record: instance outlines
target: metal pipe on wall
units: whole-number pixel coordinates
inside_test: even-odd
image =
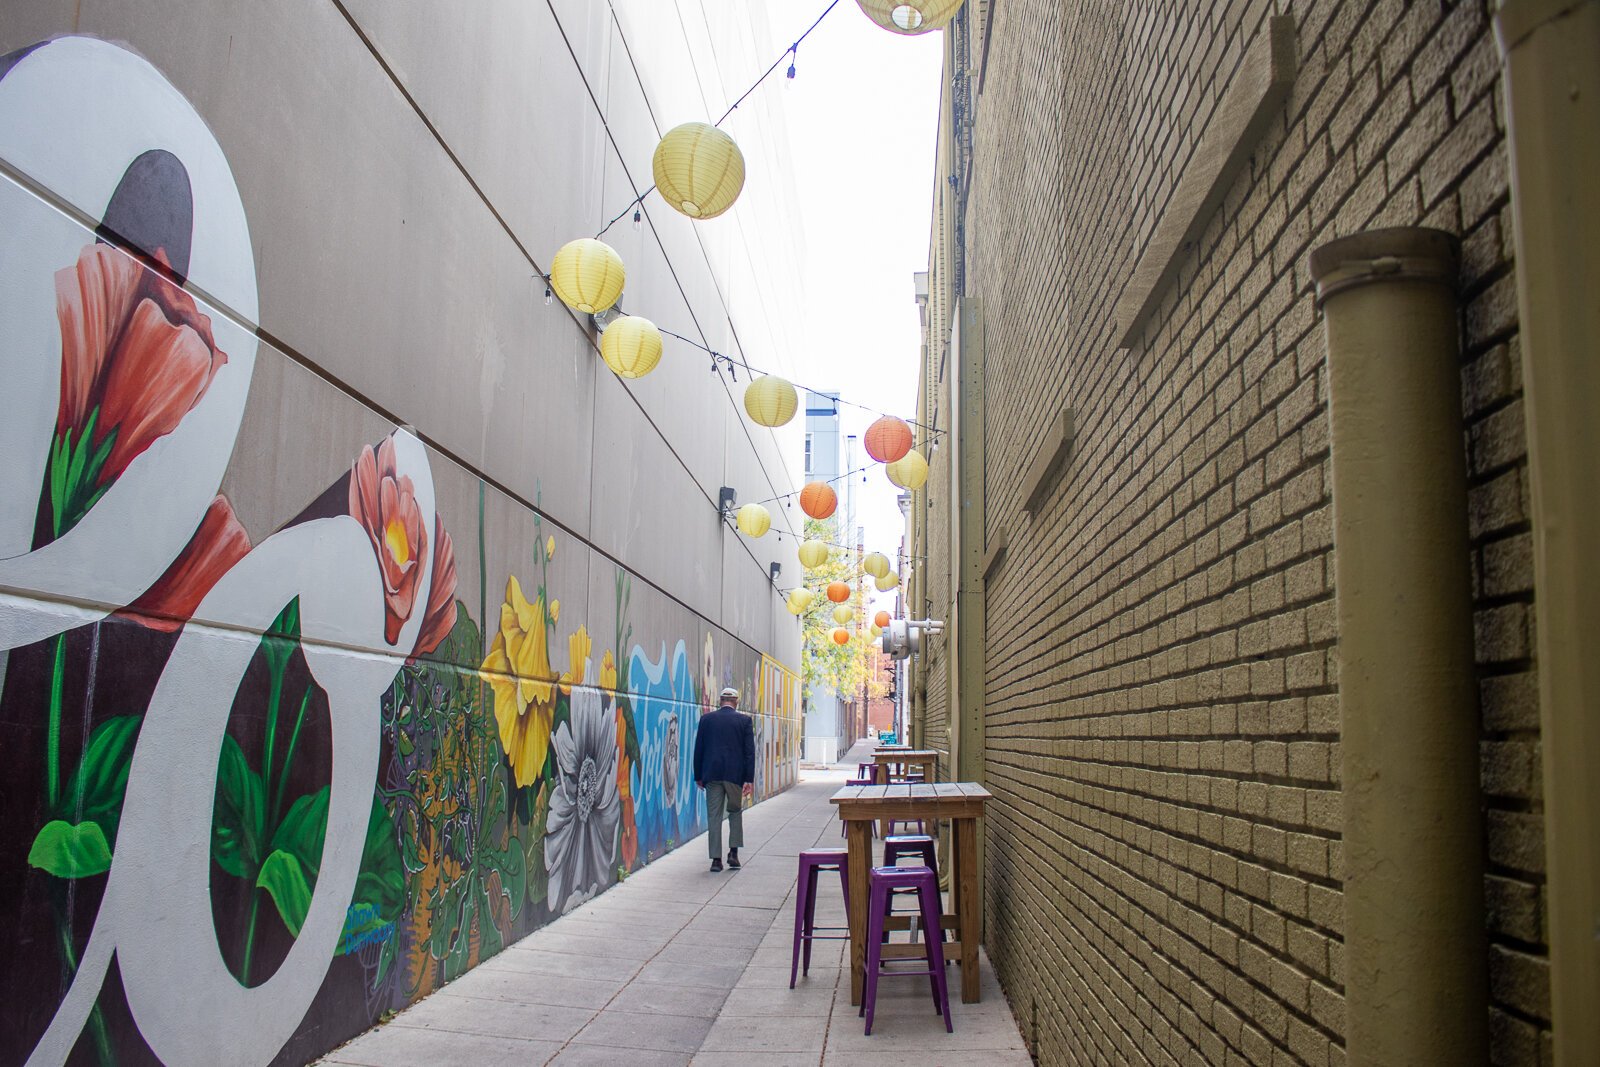
[[[1600,98],[1600,3],[1595,0],[1503,0],[1495,21],[1504,69],[1523,373],[1532,501],[1535,599],[1547,877],[1546,893],[1555,1063],[1562,1066],[1600,1064],[1600,831],[1600,661],[1591,647],[1600,630],[1600,426],[1600,298]]]
[[[1315,248],[1309,260],[1326,329],[1342,734],[1345,875],[1346,1041],[1350,1064],[1483,1063],[1487,1048],[1487,988],[1483,901],[1483,848],[1464,454],[1459,374],[1458,241],[1440,230],[1407,228],[1369,231]]]

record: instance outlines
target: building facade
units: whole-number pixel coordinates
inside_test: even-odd
[[[563,243],[603,232],[628,269],[622,306],[704,346],[786,374],[805,344],[804,288],[798,275],[751,287],[749,250],[797,241],[782,113],[772,92],[748,98],[725,127],[743,145],[748,179],[739,205],[698,227],[647,195],[637,227],[628,218],[665,129],[716,114],[778,54],[758,8],[720,0],[689,22],[656,1],[490,5],[54,3],[20,0],[0,20],[0,311],[9,340],[0,368],[9,408],[0,449],[0,740],[7,754],[0,894],[8,919],[0,978],[0,1059],[10,1062],[306,1063],[702,831],[706,812],[690,766],[699,715],[731,683],[757,719],[759,797],[792,784],[800,755],[799,632],[768,574],[779,545],[738,535],[718,512],[722,486],[746,501],[790,493],[799,426],[768,432],[742,418],[741,382],[706,372],[706,354],[674,340],[649,378],[619,380],[597,357],[597,324],[548,297],[544,277]]]
[[[838,497],[837,510],[831,520],[835,541],[844,551],[857,552],[851,531],[856,531],[855,479],[848,476],[858,464],[855,454],[856,437],[844,433],[837,393],[805,391],[805,430],[803,475],[807,482],[825,482],[834,488]],[[861,713],[854,707],[854,694],[840,694],[831,686],[819,683],[806,692],[804,759],[813,764],[830,764],[838,761],[864,733]]]
[[[1593,479],[1568,467],[1591,450],[1596,378],[1577,369],[1596,333],[1580,278],[1594,278],[1592,179],[1600,5],[1317,0],[1223,5],[971,0],[949,30],[918,412],[933,473],[912,499],[908,612],[948,621],[908,672],[912,743],[944,751],[943,777],[983,781],[994,796],[984,824],[985,945],[1038,1063],[1593,1063],[1599,1055],[1595,799],[1592,789],[1594,672],[1568,634],[1595,614]]]

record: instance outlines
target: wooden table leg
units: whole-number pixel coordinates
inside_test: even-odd
[[[858,1006],[862,1003],[866,954],[866,940],[870,874],[872,863],[872,820],[850,820],[847,825],[850,889],[849,912],[851,984],[851,1005]]]
[[[978,957],[980,933],[980,900],[977,859],[976,820],[971,818],[954,819],[956,866],[952,882],[961,947],[962,1000],[966,1003],[977,1003],[980,996]]]

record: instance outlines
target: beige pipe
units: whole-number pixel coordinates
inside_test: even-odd
[[[1410,228],[1366,232],[1314,249],[1309,263],[1326,323],[1344,801],[1346,1005],[1348,1063],[1360,1065],[1480,1064],[1486,1061],[1487,994],[1478,744],[1459,364],[1456,238],[1438,231]]]
[[[1495,21],[1505,73],[1522,358],[1533,509],[1536,651],[1539,678],[1554,1060],[1561,1067],[1600,1065],[1600,654],[1600,395],[1600,162],[1600,4],[1591,0],[1504,0]]]

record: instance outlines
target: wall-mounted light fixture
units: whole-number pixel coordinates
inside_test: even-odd
[[[736,491],[731,487],[724,486],[719,489],[719,497],[718,506],[720,519],[724,522],[728,521],[729,516],[736,502]]]
[[[772,562],[769,567],[769,573],[770,581],[775,585],[782,568],[781,562]]]

